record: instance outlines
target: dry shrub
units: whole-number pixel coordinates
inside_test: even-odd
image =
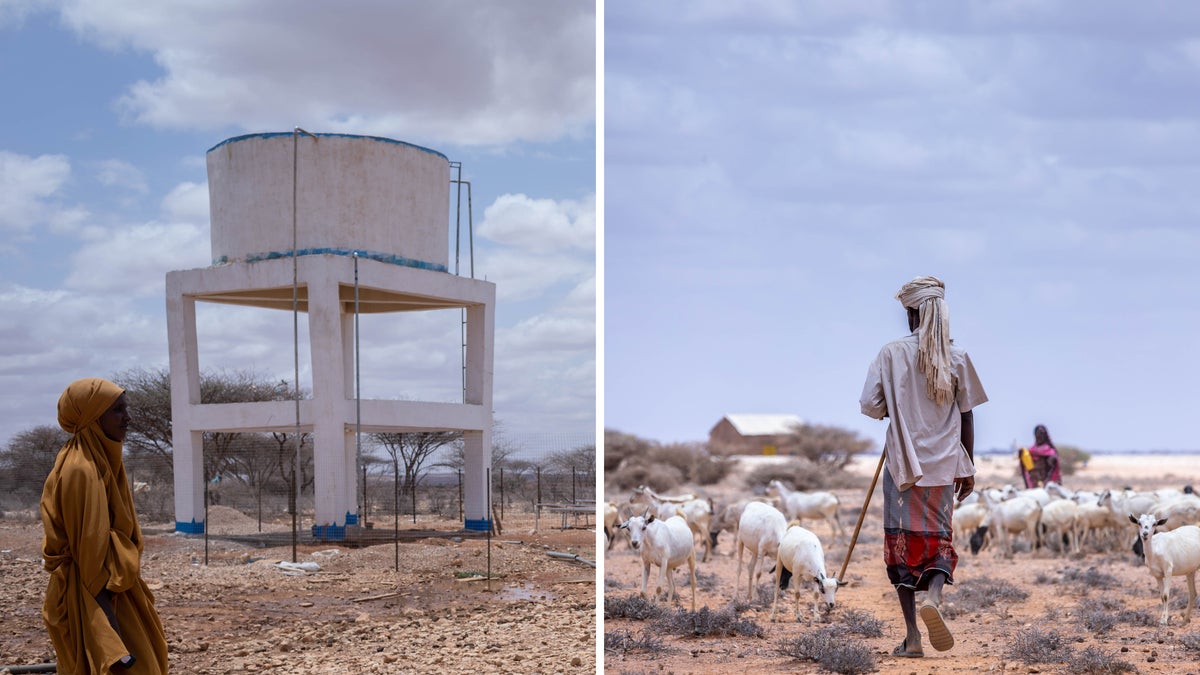
[[[850,675],[869,673],[877,669],[875,660],[869,647],[860,641],[849,639],[846,629],[838,625],[829,625],[797,637],[784,640],[777,645],[777,651],[784,656],[801,660],[816,662],[822,670]]]
[[[1044,631],[1036,627],[1019,630],[1009,644],[1004,653],[1005,658],[1020,661],[1026,665],[1041,664],[1058,664],[1065,663],[1074,656],[1065,638],[1053,630]]]
[[[667,611],[659,605],[644,598],[639,594],[622,597],[617,597],[606,594],[604,600],[604,619],[628,619],[641,621],[660,618]]]
[[[615,471],[605,473],[605,481],[608,486],[622,491],[631,490],[639,485],[644,485],[656,492],[664,492],[672,490],[683,482],[684,476],[680,470],[671,466],[660,464],[650,464],[642,459],[636,459],[628,462]]]
[[[1118,624],[1127,624],[1143,627],[1150,627],[1157,624],[1157,617],[1151,611],[1127,609],[1122,601],[1109,597],[1102,598],[1086,598],[1080,601],[1077,612],[1080,621],[1090,630],[1096,633],[1103,633],[1110,630]]]
[[[669,651],[664,641],[658,637],[652,630],[645,629],[635,636],[631,631],[619,629],[604,634],[604,644],[605,652],[623,653],[638,652],[656,653]]]
[[[604,439],[603,458],[605,472],[615,471],[628,457],[645,456],[654,444],[650,441],[642,439],[634,435],[606,429]]]
[[[1179,636],[1180,643],[1187,649],[1193,652],[1200,653],[1200,633],[1187,633]]]
[[[877,618],[873,613],[861,610],[850,609],[840,612],[840,623],[845,626],[849,633],[871,638],[883,637],[885,622]]]
[[[1084,675],[1118,675],[1122,673],[1137,672],[1137,668],[1130,663],[1120,659],[1114,654],[1107,653],[1095,646],[1090,646],[1068,659],[1066,672]]]
[[[751,488],[763,487],[773,480],[779,480],[797,490],[806,491],[829,489],[830,483],[829,477],[832,473],[826,469],[822,469],[808,459],[796,458],[785,463],[771,464],[763,464],[750,471],[745,477],[745,484]]]
[[[957,584],[946,595],[948,601],[941,610],[949,618],[954,618],[960,615],[991,608],[999,603],[1004,606],[1022,602],[1028,599],[1029,594],[1025,591],[1009,582],[988,577],[982,577]]]
[[[753,621],[740,618],[732,605],[716,611],[705,606],[696,612],[680,610],[672,614],[667,614],[652,623],[652,629],[658,632],[683,636],[706,637],[751,637],[762,638],[765,634],[763,628]]]

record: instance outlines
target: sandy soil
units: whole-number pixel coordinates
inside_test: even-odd
[[[494,581],[459,581],[466,572],[487,572],[487,542],[482,539],[425,539],[399,545],[400,571],[395,571],[395,547],[391,544],[352,549],[324,545],[299,547],[299,562],[317,562],[319,572],[290,576],[275,563],[291,560],[291,547],[261,549],[211,538],[208,563],[205,567],[203,538],[170,534],[149,534],[143,558],[143,576],[151,587],[167,633],[172,673],[230,673],[271,671],[283,673],[596,673],[596,571],[585,563],[548,556],[548,552],[567,552],[595,561],[595,530],[543,528],[534,534],[532,522],[510,517],[503,534],[492,541],[491,565]],[[0,520],[0,584],[9,589],[0,618],[0,666],[53,661],[53,652],[39,615],[47,577],[40,562],[41,525],[29,515],[11,514]],[[457,524],[426,521],[421,528],[453,530]],[[221,514],[210,514],[215,530]]]
[[[785,657],[776,648],[782,641],[807,634],[823,624],[835,624],[850,611],[883,621],[882,637],[851,636],[869,648],[879,673],[911,674],[977,672],[1041,673],[1078,672],[1078,665],[1051,664],[1025,665],[1010,652],[1019,634],[1031,628],[1055,632],[1077,653],[1091,646],[1143,673],[1200,673],[1200,652],[1185,647],[1181,636],[1195,636],[1200,642],[1200,619],[1183,626],[1181,598],[1187,599],[1186,581],[1177,577],[1172,584],[1173,608],[1169,626],[1143,625],[1146,615],[1157,619],[1160,606],[1156,581],[1124,545],[1110,552],[1092,547],[1077,555],[1024,550],[1007,559],[987,549],[975,557],[961,547],[955,586],[946,589],[947,612],[960,612],[948,622],[957,642],[949,652],[936,652],[926,642],[924,659],[896,658],[890,653],[904,636],[904,624],[882,564],[882,508],[876,491],[846,575],[849,584],[838,592],[836,608],[818,623],[795,622],[793,596],[780,599],[779,622],[769,623],[771,588],[765,576],[757,592],[763,597],[740,615],[766,629],[764,638],[663,637],[662,649],[607,651],[603,659],[606,673],[730,673],[822,672],[816,663]],[[1107,456],[1094,458],[1086,469],[1065,481],[1073,488],[1101,489],[1128,485],[1142,490],[1197,482],[1197,457]],[[724,534],[713,561],[699,564],[698,606],[717,610],[731,606],[737,563],[732,556],[733,535]],[[637,556],[622,541],[604,557],[605,596],[620,598],[635,596],[640,586],[641,565]],[[877,460],[870,457],[852,467],[863,481],[859,489],[835,490],[842,502],[841,519],[851,533]],[[996,582],[1007,582],[1028,593],[1027,599],[981,609],[966,609],[969,589],[987,588]],[[979,486],[998,486],[1014,480],[1009,458],[984,459],[979,462]],[[1083,618],[1086,603],[1109,602],[1113,617],[1125,612],[1110,630],[1089,630]],[[835,576],[847,555],[847,542],[833,544],[826,524],[810,522],[809,526],[825,541],[828,572]],[[738,475],[706,491],[719,503],[750,494]],[[609,618],[603,622],[603,632],[626,631],[639,635],[650,622]],[[686,570],[675,575],[686,604],[689,596]],[[811,607],[811,591],[802,598],[806,613]],[[1133,542],[1133,525],[1122,536]],[[629,497],[609,493],[608,500]],[[1130,614],[1143,616],[1142,622],[1128,618]],[[741,595],[746,596],[744,571]]]

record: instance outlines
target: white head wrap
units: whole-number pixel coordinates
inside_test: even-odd
[[[948,309],[944,299],[945,288],[943,281],[931,276],[916,277],[903,286],[896,296],[905,308],[916,308],[919,313],[919,333],[918,364],[927,379],[927,396],[940,405],[948,403],[954,397],[954,385],[950,353],[950,346]]]

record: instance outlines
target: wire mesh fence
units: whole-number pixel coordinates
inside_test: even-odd
[[[294,434],[216,433],[204,435],[206,530],[211,536],[252,535],[291,532],[295,512],[299,532],[310,532],[313,523],[315,475],[312,457],[312,438],[302,433],[298,463]],[[357,519],[364,529],[461,530],[464,521],[463,454],[462,439],[452,434],[431,439],[413,433],[391,438],[364,435],[357,459]],[[593,434],[528,434],[498,438],[493,443],[490,502],[493,519],[500,528],[507,521],[537,523],[541,516],[554,512],[553,526],[595,526],[596,466],[595,438]],[[143,529],[175,529],[173,469],[170,449],[129,448],[127,443],[125,462]],[[36,517],[42,486],[65,437],[46,439],[37,451],[11,444],[0,452],[0,516],[23,512],[28,518]],[[293,499],[293,483],[300,489]]]

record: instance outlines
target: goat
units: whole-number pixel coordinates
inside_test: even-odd
[[[806,519],[824,519],[830,526],[834,539],[844,539],[844,532],[838,517],[839,500],[833,493],[825,491],[807,492],[792,490],[778,480],[771,480],[766,489],[767,495],[778,498],[782,504],[781,509],[790,521],[802,521]]]
[[[1152,512],[1155,517],[1159,519],[1167,520],[1170,525],[1163,527],[1164,531],[1170,531],[1185,525],[1200,525],[1200,497],[1180,492],[1179,496],[1168,501],[1160,501],[1157,507]]]
[[[606,501],[603,514],[604,522],[603,528],[607,543],[606,550],[611,550],[616,540],[616,528],[620,519],[619,509],[616,502]]]
[[[1032,545],[1037,543],[1037,530],[1042,508],[1035,500],[1029,497],[1018,496],[1001,502],[994,502],[990,494],[985,491],[981,498],[990,511],[980,529],[987,528],[997,539],[1002,555],[1011,555],[1013,551],[1010,541],[1010,535],[1025,532],[1029,537]]]
[[[748,549],[751,554],[748,573],[748,598],[753,600],[755,583],[762,573],[767,564],[768,556],[777,557],[780,541],[787,529],[787,521],[782,512],[768,504],[757,502],[750,502],[745,505],[739,521],[736,538],[736,546],[738,565],[735,583],[734,601],[738,596],[742,566],[743,550]],[[756,565],[759,570],[755,576]]]
[[[676,515],[682,516],[692,532],[700,537],[703,554],[700,561],[707,562],[712,555],[713,543],[710,537],[711,523],[713,515],[711,500],[702,499],[691,493],[673,497],[658,495],[643,484],[634,489],[628,503],[647,505],[659,519],[667,519]]]
[[[954,540],[965,540],[971,538],[971,533],[980,528],[988,512],[987,506],[980,502],[958,505],[953,512],[953,519]],[[972,547],[972,552],[977,553],[981,545]]]
[[[640,551],[643,567],[641,597],[651,599],[647,592],[651,565],[659,565],[659,572],[653,601],[656,601],[663,588],[664,576],[668,587],[667,600],[678,599],[673,573],[674,569],[686,562],[689,568],[691,591],[691,611],[696,612],[696,557],[692,533],[683,517],[675,515],[663,521],[648,513],[643,516],[635,516],[618,526],[629,533],[632,549]]]
[[[808,579],[814,583],[813,604],[813,621],[820,619],[819,601],[823,595],[828,610],[835,606],[835,595],[837,590],[844,582],[826,576],[824,552],[820,541],[814,533],[798,525],[790,525],[779,544],[776,562],[776,575],[775,592],[770,621],[774,623],[780,589],[786,590],[792,576],[796,577],[795,589],[796,607],[795,614],[797,622],[801,620],[800,606],[801,588]]]
[[[1043,506],[1041,513],[1041,526],[1045,528],[1047,534],[1059,534],[1063,543],[1062,551],[1065,555],[1068,551],[1079,554],[1079,506],[1073,501],[1066,499],[1056,499]]]
[[[1129,514],[1129,520],[1138,526],[1139,541],[1143,544],[1146,566],[1159,583],[1162,604],[1161,625],[1167,626],[1169,618],[1170,579],[1174,576],[1187,576],[1189,597],[1183,620],[1184,625],[1189,623],[1196,597],[1195,576],[1200,566],[1200,526],[1185,525],[1168,532],[1155,532],[1156,528],[1165,525],[1166,519],[1158,519],[1152,514],[1143,514],[1139,517]]]
[[[714,550],[718,543],[718,537],[721,532],[730,532],[736,534],[741,516],[747,504],[754,502],[764,503],[774,506],[776,501],[766,497],[760,496],[740,499],[721,508],[714,510],[714,516],[710,528],[710,539]]]

